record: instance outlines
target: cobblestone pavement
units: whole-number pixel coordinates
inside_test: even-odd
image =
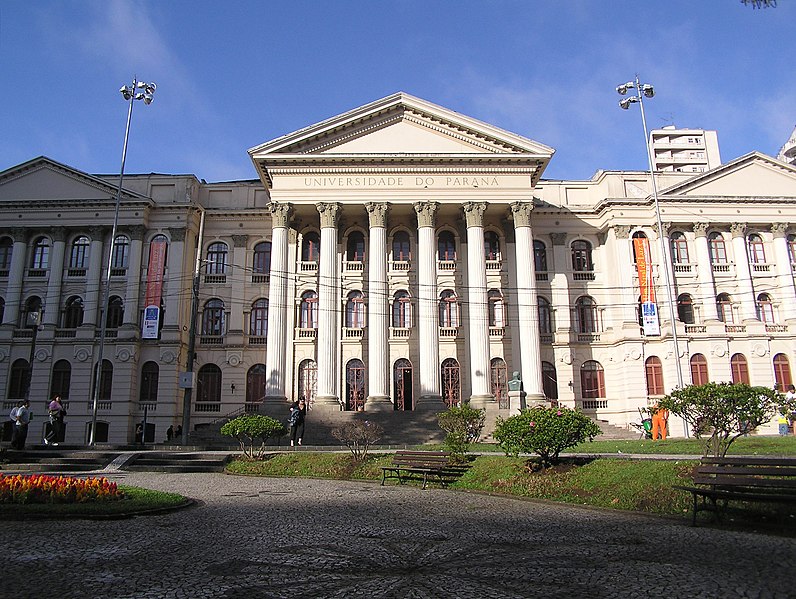
[[[433,489],[323,480],[247,478],[217,474],[119,473],[117,481],[180,493],[201,500],[201,506],[168,514],[107,521],[77,520],[0,522],[0,597],[117,598],[309,598],[326,597],[457,598],[750,597],[793,597],[789,574],[796,559],[796,539],[727,530],[688,527],[683,521]]]

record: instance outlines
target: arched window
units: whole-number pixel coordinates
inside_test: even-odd
[[[395,405],[394,410],[413,410],[413,404],[412,363],[407,359],[401,358],[395,361],[393,369]]]
[[[718,232],[711,232],[708,238],[711,263],[714,264],[724,264],[728,263],[725,243],[722,234]]]
[[[84,235],[80,235],[72,243],[69,261],[69,268],[84,270],[88,268],[88,259],[89,255],[90,241],[88,237]]]
[[[151,259],[156,256],[162,260],[162,274],[165,273],[168,261],[169,240],[165,235],[159,234],[150,239],[149,258]],[[155,265],[150,264],[147,269],[154,268]],[[153,251],[160,249],[163,251]]]
[[[672,259],[675,264],[685,264],[689,262],[688,249],[687,241],[685,235],[681,232],[674,232],[670,237]]]
[[[257,337],[267,337],[268,311],[269,304],[267,298],[260,298],[253,303],[251,309],[249,335]]]
[[[451,261],[456,260],[456,249],[455,238],[452,232],[445,230],[439,233],[438,240],[438,260],[443,261]]]
[[[117,329],[122,326],[124,318],[124,304],[122,299],[117,296],[112,296],[109,300],[106,322],[106,327],[110,329]]]
[[[541,241],[535,239],[533,243],[534,259],[535,272],[546,272],[548,269],[546,253],[546,245]]]
[[[199,369],[197,377],[197,382],[196,403],[221,403],[222,373],[221,369],[216,364],[205,364]]]
[[[393,295],[392,316],[392,326],[395,328],[409,328],[412,326],[411,317],[411,299],[407,290],[399,290]]]
[[[264,364],[255,364],[248,370],[246,380],[246,404],[258,404],[264,401],[265,396],[266,376],[266,368]]]
[[[317,392],[317,367],[315,361],[311,359],[305,359],[299,364],[298,375],[298,385],[297,394],[299,398],[304,398],[308,407],[311,407]]]
[[[83,324],[84,310],[83,299],[77,296],[71,296],[66,302],[63,314],[62,327],[66,329],[75,329]]]
[[[113,365],[108,359],[103,359],[99,387],[99,401],[108,402],[112,400],[113,376]],[[97,366],[96,363],[93,370],[92,383],[92,392],[91,397],[94,397],[94,393],[97,377]]]
[[[113,249],[113,257],[111,266],[112,270],[116,270],[127,269],[129,262],[130,240],[127,236],[120,235],[115,238]]]
[[[365,372],[364,363],[359,359],[355,358],[348,361],[346,365],[346,410],[359,410],[364,408],[365,400]]]
[[[752,234],[748,236],[748,246],[750,262],[754,264],[765,264],[766,262],[764,243],[760,235],[756,234]]]
[[[688,294],[680,294],[677,299],[677,303],[678,317],[680,321],[686,324],[694,324],[695,321],[694,316],[693,304],[691,296]]]
[[[315,329],[318,325],[318,300],[316,292],[312,291],[305,291],[301,297],[299,321],[300,328],[309,329]]]
[[[392,261],[411,261],[410,242],[409,234],[405,231],[399,231],[394,234],[392,245]]]
[[[213,336],[220,336],[224,334],[225,330],[225,309],[224,302],[217,298],[212,298],[204,304],[202,319],[202,335]]]
[[[489,326],[496,327],[505,327],[504,306],[502,293],[496,289],[491,289],[488,293],[488,308]]]
[[[733,383],[743,383],[749,385],[750,381],[748,366],[746,358],[743,354],[737,353],[732,356],[730,361],[731,369],[731,377]]]
[[[20,358],[12,363],[9,374],[9,382],[8,399],[13,400],[25,399],[30,383],[30,366],[27,360]]]
[[[208,246],[207,255],[206,272],[210,275],[221,275],[226,274],[227,270],[228,246],[222,242],[213,242]]]
[[[792,384],[791,372],[788,359],[786,355],[781,353],[775,355],[773,359],[774,376],[778,391],[784,392],[788,386]]]
[[[733,316],[732,301],[729,295],[725,293],[722,293],[717,296],[717,307],[719,320],[727,324],[732,324],[734,321]]]
[[[253,273],[256,274],[265,275],[270,273],[271,257],[271,242],[260,242],[255,245],[253,249]]]
[[[461,406],[460,368],[458,361],[453,358],[446,358],[441,365],[441,375],[443,400],[447,406]]]
[[[36,326],[41,323],[43,314],[42,301],[40,297],[36,296],[31,296],[25,301],[24,308],[20,316],[19,328],[26,328]]]
[[[592,247],[590,243],[584,240],[577,240],[572,242],[571,249],[573,271],[580,272],[593,271],[594,267],[592,259]]]
[[[758,295],[756,303],[758,317],[763,323],[772,324],[775,322],[773,305],[770,295],[766,293],[762,293]]]
[[[506,363],[502,358],[496,357],[491,360],[490,367],[490,374],[491,390],[499,409],[509,409],[508,379]]]
[[[796,264],[796,235],[792,234],[787,236],[787,244],[789,259],[792,264]]]
[[[580,370],[581,378],[581,392],[584,399],[606,398],[606,394],[603,368],[599,362],[590,360],[583,363]]]
[[[316,262],[319,260],[320,248],[320,239],[318,234],[314,232],[309,232],[303,236],[302,243],[302,261],[307,262]]]
[[[484,244],[485,260],[501,260],[500,242],[498,234],[492,231],[487,231],[484,235]]]
[[[50,390],[50,396],[59,395],[65,400],[69,399],[71,380],[71,365],[69,361],[65,360],[58,360],[53,366]]]
[[[0,271],[7,271],[10,269],[13,250],[13,240],[9,237],[2,237],[0,240]]]
[[[708,366],[707,361],[704,355],[697,353],[690,358],[691,376],[693,385],[703,385],[709,383],[708,372]]]
[[[454,328],[459,326],[459,318],[457,297],[452,290],[445,290],[440,294],[439,307],[439,326],[446,328]]]
[[[559,396],[557,382],[557,372],[555,366],[551,362],[542,361],[541,365],[542,369],[542,373],[543,391],[547,399],[552,400],[558,400]]]
[[[645,361],[645,368],[647,391],[647,396],[657,396],[665,394],[664,389],[663,380],[662,365],[660,359],[655,356],[650,356]]]
[[[148,361],[143,364],[141,372],[141,379],[139,397],[139,402],[149,404],[156,403],[158,398],[159,367],[157,362],[152,361]]]
[[[33,250],[30,268],[34,270],[46,270],[49,264],[50,242],[46,237],[40,237],[35,240],[33,247]]]
[[[547,335],[552,334],[553,330],[552,315],[550,302],[545,298],[541,296],[537,296],[539,324],[540,334]]]
[[[355,262],[364,261],[365,253],[365,239],[363,234],[359,231],[354,231],[349,234],[348,238],[346,256],[346,260]]]
[[[636,244],[635,239],[642,239],[647,240],[647,237],[645,233],[640,231],[636,231],[638,232],[633,233],[631,240],[632,255],[633,259],[633,263],[636,264],[638,260],[637,253]]]
[[[358,291],[352,291],[347,295],[346,310],[346,328],[364,328],[365,324],[365,319],[364,298],[362,292]]]
[[[599,332],[598,313],[597,304],[591,297],[583,296],[576,300],[575,310],[576,330],[578,333],[587,334]]]

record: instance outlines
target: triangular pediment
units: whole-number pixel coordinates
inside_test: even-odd
[[[79,201],[104,201],[115,199],[117,188],[103,180],[44,157],[40,157],[0,172],[0,202],[58,201],[62,202]],[[142,196],[123,190],[123,198],[141,198]]]
[[[759,152],[753,152],[664,190],[660,193],[669,196],[676,195],[710,197],[796,197],[796,168]]]

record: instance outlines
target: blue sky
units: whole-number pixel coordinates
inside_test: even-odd
[[[639,109],[620,110],[615,87],[638,74],[656,87],[656,96],[646,104],[650,128],[671,125],[718,130],[722,159],[726,162],[753,150],[775,155],[796,125],[796,78],[794,74],[796,7],[791,0],[780,0],[777,9],[754,10],[735,0],[316,0],[262,1],[2,0],[0,12],[0,171],[42,154],[91,174],[118,173],[127,107],[117,90],[135,76],[159,85],[153,105],[135,104],[126,173],[190,173],[210,181],[256,178],[246,150],[261,143],[401,90],[556,148],[544,179],[589,179],[597,169],[647,169]]]

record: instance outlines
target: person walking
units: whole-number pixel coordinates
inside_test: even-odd
[[[651,411],[652,413],[652,439],[656,440],[659,438],[666,440],[668,431],[667,432],[669,412],[667,409],[663,408],[656,402]]]
[[[44,444],[49,445],[58,446],[58,442],[62,440],[64,419],[66,412],[60,395],[56,394],[48,405],[49,429],[44,438]]]
[[[11,448],[19,450],[24,450],[28,431],[28,427],[31,417],[31,413],[29,407],[30,403],[28,399],[20,401],[15,413],[15,421],[12,436]]]
[[[166,432],[167,442],[171,442],[174,436],[174,430],[173,425],[170,425],[167,430]]]
[[[302,441],[305,429],[306,403],[303,397],[292,404],[290,408],[289,424],[290,426],[290,445],[294,446],[295,444],[302,445]]]

